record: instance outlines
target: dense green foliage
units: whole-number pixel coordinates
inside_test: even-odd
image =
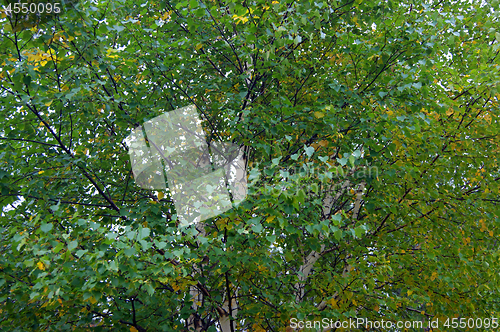
[[[0,92],[1,96],[0,153],[0,331],[112,330],[117,331],[283,331],[294,317],[301,320],[368,318],[418,321],[450,317],[495,317],[500,313],[499,236],[499,119],[500,37],[498,1],[329,1],[150,1],[112,0],[99,2],[82,1],[55,18],[35,26],[16,29],[4,13],[0,21]],[[170,194],[142,189],[135,185],[124,140],[137,125],[165,112],[195,103],[209,140],[230,141],[243,147],[248,155],[249,195],[241,205],[198,226],[178,227]]]

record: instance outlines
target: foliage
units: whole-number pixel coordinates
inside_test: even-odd
[[[499,312],[499,161],[499,47],[498,1],[348,1],[219,1],[199,0],[154,2],[118,0],[102,2],[83,1],[54,19],[26,29],[14,29],[4,12],[1,19],[0,74],[2,122],[0,126],[0,237],[0,328],[11,331],[115,330],[120,331],[283,331],[292,318],[311,320],[366,317],[372,320],[425,320],[450,317],[495,317]],[[250,192],[244,203],[225,214],[187,228],[178,227],[170,195],[141,189],[134,182],[124,140],[137,125],[165,112],[194,103],[202,115],[209,140],[231,141],[245,148],[248,160]]]

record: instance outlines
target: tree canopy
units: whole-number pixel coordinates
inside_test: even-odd
[[[94,1],[67,2],[61,14],[26,21],[23,15],[3,10],[0,21],[0,111],[3,119],[0,126],[0,331],[274,331],[295,330],[290,322],[352,319],[424,321],[439,319],[441,329],[447,318],[499,317],[499,225],[500,42],[499,1],[284,0]],[[135,127],[163,113],[194,104],[201,117],[207,140],[233,143],[246,152],[249,194],[241,204],[219,216],[186,227],[179,224],[170,192],[144,189],[135,184],[125,139]]]

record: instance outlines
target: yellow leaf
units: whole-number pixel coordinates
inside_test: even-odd
[[[326,140],[323,140],[319,142],[319,145],[323,147],[325,147],[330,143]]]
[[[39,261],[37,264],[38,269],[43,270],[45,270],[45,264],[44,266],[43,262]]]
[[[130,332],[138,332],[138,330],[136,328],[132,326],[131,328],[130,326]]]
[[[44,171],[42,170],[37,173],[40,174],[44,173]]]
[[[164,193],[162,192],[158,192],[158,196],[157,196],[160,201],[164,196]]]
[[[483,219],[482,219],[479,221],[481,225],[481,229],[479,229],[483,232],[488,230],[486,225]]]
[[[46,106],[47,106],[47,107],[51,105],[53,101],[52,100],[43,104]]]
[[[266,222],[270,222],[276,218],[276,216],[269,216],[266,220]]]
[[[93,297],[90,297],[88,300],[93,304],[94,304],[98,301]]]
[[[116,58],[119,56],[117,55],[113,55],[110,53],[115,53],[120,51],[110,48],[106,51],[106,56],[112,58]]]
[[[232,19],[236,21],[236,24],[242,23],[246,23],[248,20],[249,19],[243,16],[233,15]]]
[[[491,124],[491,116],[488,114],[486,114],[482,117],[490,124]]]
[[[170,16],[172,11],[167,11],[169,12],[165,12],[161,17],[163,20],[167,20]]]
[[[314,116],[317,118],[321,118],[324,117],[324,113],[320,112],[314,112]]]

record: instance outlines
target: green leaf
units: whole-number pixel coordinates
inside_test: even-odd
[[[133,246],[132,248],[128,248],[124,250],[125,255],[128,257],[133,256],[136,252],[135,248]]]
[[[365,232],[364,228],[360,227],[358,227],[354,229],[355,236],[360,239]]]
[[[148,228],[141,228],[141,230],[139,232],[139,240],[143,239],[149,236],[149,233],[152,231]]]
[[[126,235],[128,239],[132,240],[134,239],[136,235],[136,231],[130,231],[129,233],[128,231]]]
[[[118,25],[114,25],[113,27],[118,33],[124,30],[125,28],[122,26]]]
[[[55,212],[59,210],[60,205],[60,201],[55,205],[50,206],[50,209]]]
[[[28,86],[29,86],[32,80],[32,79],[29,75],[25,75],[23,78],[23,83],[27,85]]]
[[[155,240],[155,243],[158,249],[162,249],[166,247],[167,243],[162,241],[160,242],[159,242]]]
[[[350,156],[348,157],[350,158],[348,158],[351,165],[353,168],[355,165],[355,160],[356,160],[354,156],[352,155]]]
[[[331,218],[333,224],[338,226],[341,225],[342,216],[339,214],[334,214],[336,215],[332,215]]]
[[[151,296],[155,293],[155,290],[153,286],[149,283],[145,283],[144,285],[148,294]]]
[[[41,230],[45,233],[47,233],[51,231],[53,227],[53,224],[51,223],[45,223],[43,224],[42,224],[40,228],[41,228]]]
[[[64,244],[61,242],[59,242],[55,248],[54,246],[53,252],[57,254],[58,252],[64,248]]]
[[[76,253],[76,255],[80,258],[86,253],[89,251],[87,250],[78,250]]]
[[[260,223],[256,223],[258,224],[254,225],[251,227],[252,229],[255,233],[259,233],[262,232],[263,228],[261,224]]]
[[[118,271],[118,266],[115,260],[112,260],[109,264],[109,266],[108,264],[110,270],[114,271]]]
[[[294,39],[294,44],[297,45],[301,43],[302,41],[302,39],[300,35],[297,35]]]
[[[280,157],[272,159],[272,164],[274,165],[278,165],[281,159],[281,155]]]
[[[78,241],[75,240],[68,243],[68,251],[72,251],[74,249],[78,246]]]
[[[310,146],[308,147],[304,146],[304,148],[306,155],[310,158],[313,154],[315,150],[314,147]]]

